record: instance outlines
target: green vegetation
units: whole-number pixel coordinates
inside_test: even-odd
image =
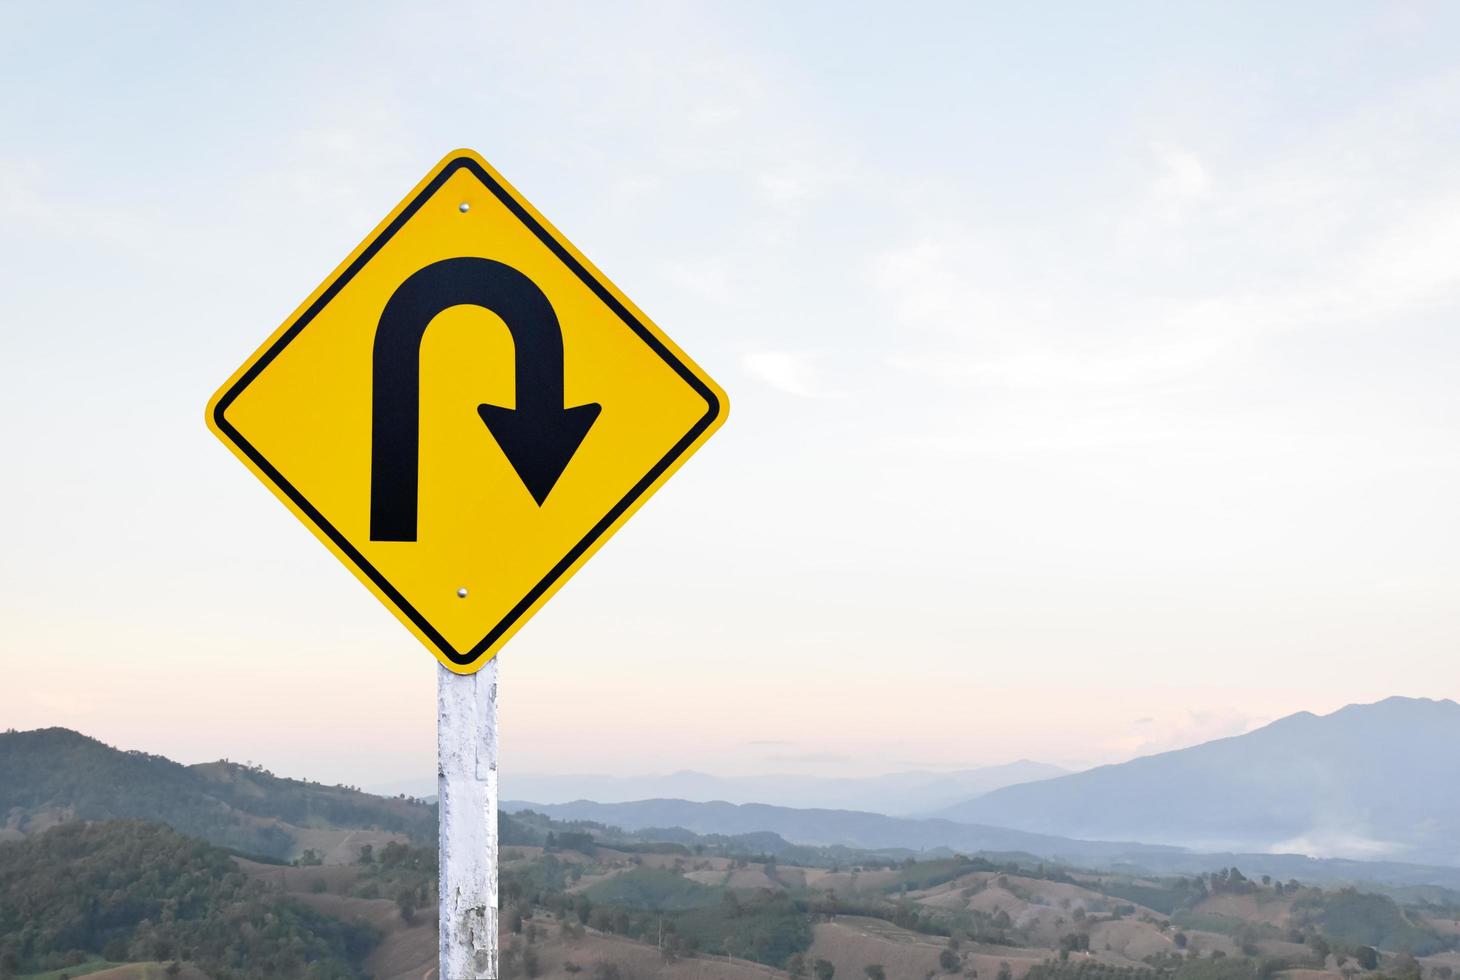
[[[1108,896],[1141,905],[1166,915],[1171,915],[1179,909],[1192,906],[1207,896],[1207,891],[1201,884],[1201,879],[1178,878],[1168,880],[1156,885],[1124,880],[1103,880],[1098,883],[1098,890]]]
[[[114,961],[185,959],[199,964],[218,980],[348,980],[359,976],[359,963],[376,939],[369,930],[330,919],[246,879],[226,851],[156,825],[127,821],[61,826],[21,842],[0,844],[0,977],[67,967],[101,957]]]
[[[899,867],[896,879],[885,891],[925,890],[974,872],[999,870],[999,866],[984,859],[970,859],[960,856],[949,858],[918,862],[908,858]]]
[[[1050,961],[1033,966],[1026,975],[1026,980],[1157,980],[1162,974],[1153,968],[1130,966],[1117,966],[1092,960],[1073,961]]]
[[[80,978],[90,974],[113,968],[122,964],[104,960],[92,960],[53,970],[27,975],[19,980],[60,980],[64,976],[70,978]]]
[[[793,954],[807,950],[812,941],[811,920],[803,906],[783,894],[763,893],[744,899],[728,899],[714,906],[690,910],[670,918],[678,935],[686,939],[688,948],[713,955],[726,955],[755,961],[782,968]]]
[[[435,837],[435,808],[416,801],[375,797],[353,789],[279,778],[260,768],[224,762],[190,768],[155,755],[120,751],[72,731],[55,728],[0,734],[0,813],[19,812],[23,819],[58,817],[83,820],[143,819],[164,823],[176,830],[246,854],[282,858],[292,853],[296,842],[287,829],[254,817],[272,818],[298,827],[374,828],[405,834],[424,843]]]
[[[1427,925],[1416,921],[1387,896],[1359,892],[1350,888],[1331,893],[1311,892],[1302,895],[1294,904],[1294,911],[1302,923],[1314,927],[1329,939],[1342,944],[1370,946],[1382,949],[1401,950],[1418,955],[1425,955],[1451,947],[1451,943]]]
[[[1252,959],[1244,958],[1225,957],[1220,959],[1191,960],[1181,965],[1175,972],[1173,980],[1258,980],[1258,968]]]
[[[592,855],[595,849],[596,843],[594,836],[590,833],[581,831],[571,831],[557,832],[549,831],[545,840],[544,845],[547,850],[573,850]]]
[[[666,869],[652,869],[642,868],[614,876],[587,889],[584,894],[594,905],[622,906],[630,909],[654,911],[680,911],[716,905],[721,902],[721,891],[698,883]]]
[[[386,899],[395,901],[402,920],[409,925],[415,922],[417,909],[428,908],[435,902],[435,882],[438,869],[436,848],[418,848],[390,841],[377,852],[371,844],[359,848],[357,863],[359,873],[350,892],[353,897],[365,899]],[[320,879],[315,890],[323,890],[323,883]]]
[[[680,874],[681,860],[675,868],[631,867],[591,886],[579,895],[565,892],[567,883],[582,872],[580,866],[561,863],[550,853],[503,872],[501,893],[504,900],[504,919],[512,931],[520,931],[533,909],[548,908],[569,929],[581,926],[658,946],[666,960],[701,954],[732,957],[784,968],[811,945],[812,925],[822,913],[811,909],[806,901],[776,890],[739,891],[701,884]],[[528,946],[513,960],[526,970]],[[662,850],[678,855],[674,844]]]

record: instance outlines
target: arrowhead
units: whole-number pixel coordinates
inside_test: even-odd
[[[526,487],[539,505],[543,504],[599,415],[602,406],[593,404],[543,412],[511,409],[483,404],[478,407],[479,414]]]

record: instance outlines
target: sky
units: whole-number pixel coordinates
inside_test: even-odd
[[[371,787],[431,775],[436,662],[203,427],[206,398],[449,149],[476,148],[730,393],[726,425],[501,654],[502,772],[866,774],[1038,760],[1079,768],[1239,733],[1286,714],[1397,695],[1460,698],[1460,320],[1460,7],[1442,3],[650,4],[0,3],[0,511],[0,727],[63,726],[190,763],[227,756],[291,775]]]

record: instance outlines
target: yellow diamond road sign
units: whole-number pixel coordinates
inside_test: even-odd
[[[724,392],[475,153],[462,150],[446,157],[226,383],[207,406],[208,425],[453,672],[477,670],[725,419]]]

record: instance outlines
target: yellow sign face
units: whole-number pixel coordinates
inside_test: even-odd
[[[208,425],[422,641],[446,667],[461,674],[476,671],[723,422],[728,402],[722,390],[474,152],[460,151],[447,156],[214,396],[207,409]]]

